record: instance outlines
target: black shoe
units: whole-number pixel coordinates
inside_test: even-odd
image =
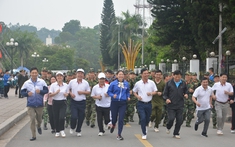
[[[88,121],[86,121],[87,126],[91,125],[90,124],[90,122]]]
[[[206,137],[208,137],[208,135],[203,133],[202,132],[201,136]]]
[[[36,140],[36,137],[33,137],[29,140],[32,141]]]
[[[89,127],[94,128],[96,126],[93,124]]]
[[[42,130],[43,129],[39,128],[37,129],[39,134],[41,135],[42,134]]]
[[[110,133],[114,133],[113,132],[115,128],[115,126],[112,126],[110,130]]]
[[[52,130],[51,133],[54,134],[55,132],[55,130]]]
[[[198,124],[195,124],[194,128],[196,132],[198,129]]]
[[[121,135],[119,136],[118,134],[117,139],[118,140],[124,140],[124,139]]]

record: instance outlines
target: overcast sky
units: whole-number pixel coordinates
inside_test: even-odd
[[[29,24],[35,26],[39,29],[45,27],[51,29],[61,30],[65,23],[73,19],[79,20],[82,26],[93,27],[101,22],[101,15],[103,7],[103,0],[0,0],[0,20],[7,24],[11,23],[13,24],[20,23],[20,25],[26,24],[25,25]],[[136,3],[136,0],[113,0],[115,9],[116,16],[120,16],[122,11],[126,11],[127,9],[133,14],[135,13],[135,9],[133,5]]]

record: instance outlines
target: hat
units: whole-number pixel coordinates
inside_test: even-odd
[[[128,70],[124,70],[123,72],[125,76],[126,75],[128,74]]]
[[[46,67],[43,67],[42,70],[43,72],[47,72],[48,71]]]
[[[209,76],[210,74],[211,73],[208,72],[204,73],[204,76]]]
[[[48,70],[48,74],[52,74],[52,71],[50,70]]]
[[[219,75],[217,74],[215,74],[214,77],[219,77]]]
[[[135,74],[135,72],[134,71],[130,71],[129,74]]]
[[[77,72],[83,72],[84,74],[84,70],[80,68],[81,69],[77,69]]]
[[[192,76],[197,76],[197,74],[198,73],[194,72],[193,71]]]
[[[151,69],[151,72],[156,72],[156,69]]]
[[[184,74],[190,76],[192,74],[189,72],[187,72]]]
[[[67,75],[70,76],[74,75],[73,74],[73,72],[69,70],[68,72],[67,70]]]
[[[90,68],[89,73],[94,72],[95,72],[93,68]]]
[[[59,72],[56,73],[56,77],[58,75],[62,75],[63,77],[63,73],[59,71]]]
[[[101,69],[98,69],[97,72],[102,72]]]
[[[101,73],[98,74],[98,79],[105,78],[105,74],[101,72]]]

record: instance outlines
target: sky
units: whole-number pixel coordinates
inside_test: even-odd
[[[26,25],[31,24],[39,29],[44,27],[48,29],[62,30],[65,23],[73,19],[79,20],[81,22],[81,26],[91,27],[92,28],[97,25],[101,22],[101,16],[103,5],[104,0],[0,0],[0,23],[2,20],[6,24],[15,24],[20,23],[20,25]],[[129,10],[131,14],[135,14],[135,9],[133,5],[136,3],[136,0],[113,0],[116,16],[120,16],[121,12]],[[142,0],[141,1],[143,4]]]

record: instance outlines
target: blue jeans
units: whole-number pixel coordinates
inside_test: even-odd
[[[125,113],[127,105],[127,101],[111,101],[111,106],[110,106],[112,117],[111,115],[112,119],[112,125],[114,125],[115,126],[117,122],[117,116],[118,118],[118,135],[120,136],[122,132],[123,128],[123,125]]]
[[[85,100],[81,101],[79,101],[71,100],[71,129],[75,129],[75,128],[77,125],[76,132],[81,132],[81,128],[85,117],[86,101]]]
[[[140,101],[137,103],[137,107],[140,118],[141,127],[143,135],[146,135],[146,127],[148,124],[149,123],[152,110],[152,107],[151,102],[147,103],[144,103]]]

